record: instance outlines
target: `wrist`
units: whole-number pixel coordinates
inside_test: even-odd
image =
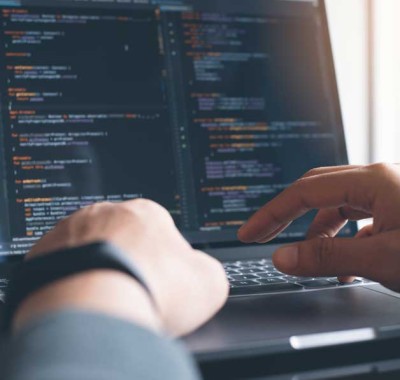
[[[18,331],[27,323],[48,313],[57,312],[70,309],[101,313],[126,320],[157,332],[161,332],[162,328],[161,321],[148,294],[143,287],[129,276],[121,272],[110,270],[92,270],[67,277],[50,284],[38,290],[26,298],[19,307],[13,320],[13,331]]]

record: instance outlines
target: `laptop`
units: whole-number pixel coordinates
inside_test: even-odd
[[[0,251],[3,271],[1,283],[6,293],[8,268],[20,261],[33,244],[61,219],[82,207],[101,201],[118,202],[143,197],[157,201],[168,209],[187,241],[222,261],[231,285],[230,298],[225,308],[209,323],[184,341],[190,350],[203,360],[265,350],[271,352],[292,351],[379,339],[382,327],[399,325],[400,303],[397,295],[361,278],[350,284],[341,284],[334,278],[315,279],[287,276],[273,267],[270,256],[279,245],[303,239],[314,214],[310,214],[295,222],[272,243],[262,246],[246,246],[237,241],[236,230],[259,208],[311,168],[347,164],[347,155],[324,1],[314,0],[0,0],[0,92],[1,96],[0,161],[0,215]],[[345,238],[357,233],[357,224],[350,223],[340,232]]]

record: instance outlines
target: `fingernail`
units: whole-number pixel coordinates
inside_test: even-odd
[[[274,261],[276,266],[280,269],[290,271],[296,268],[298,263],[298,247],[296,246],[289,246],[278,249],[274,255]]]

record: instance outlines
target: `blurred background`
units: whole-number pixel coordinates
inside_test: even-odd
[[[361,164],[384,161],[391,162],[400,162],[400,147],[397,142],[400,141],[400,45],[399,41],[400,33],[400,0],[326,0],[334,53],[344,120],[351,164]]]

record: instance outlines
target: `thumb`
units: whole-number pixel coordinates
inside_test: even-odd
[[[400,255],[396,253],[398,250],[395,243],[399,244],[399,234],[397,231],[395,234],[389,233],[361,239],[319,238],[283,247],[276,251],[273,257],[274,264],[280,271],[295,276],[314,277],[357,276],[365,277],[380,282],[387,282],[399,277],[398,270],[393,273],[393,268],[399,268],[400,262]]]

